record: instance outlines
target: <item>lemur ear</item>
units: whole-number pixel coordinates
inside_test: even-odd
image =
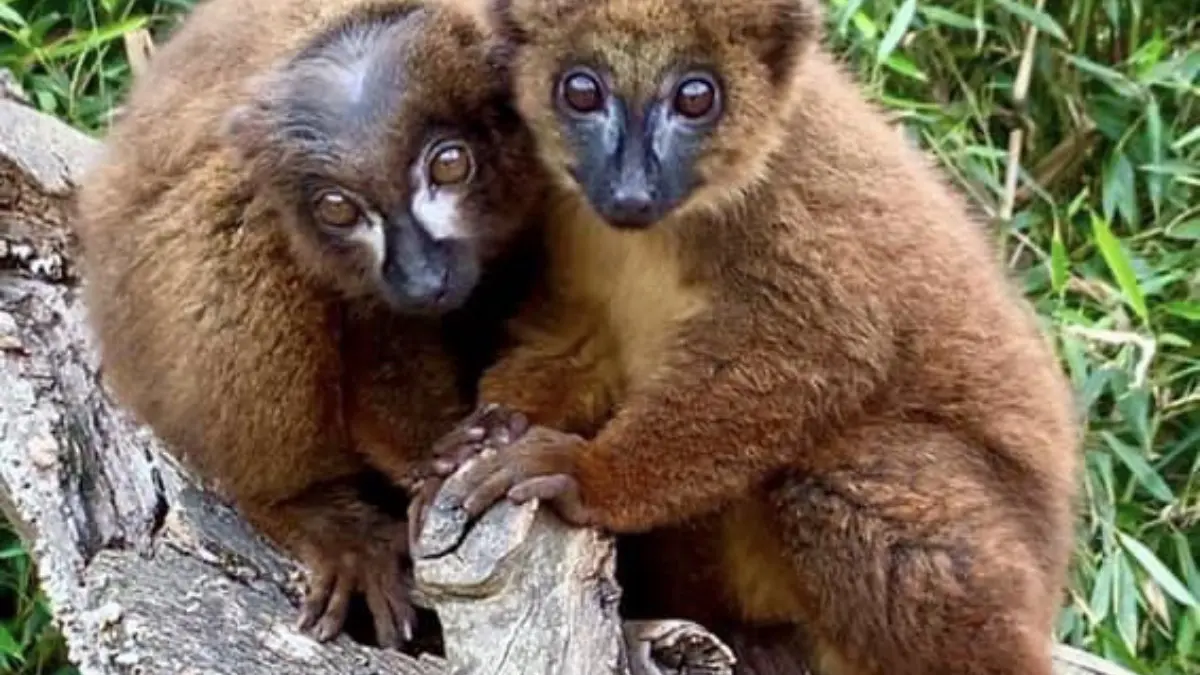
[[[507,78],[510,73],[512,60],[517,47],[527,42],[527,34],[517,20],[513,0],[488,0],[487,9],[487,20],[492,30],[492,39],[489,46],[487,57],[488,66],[501,75]],[[517,0],[518,4],[525,4],[526,0]]]
[[[239,160],[246,161],[260,153],[267,143],[267,138],[270,133],[266,118],[269,113],[259,101],[238,104],[229,110],[222,119],[219,131],[219,137],[224,144],[233,150]]]
[[[746,1],[731,4],[730,11],[736,15],[731,18],[731,24],[740,39],[749,44],[770,73],[773,85],[781,86],[791,78],[799,62],[806,51],[820,40],[822,16],[821,9],[814,0],[765,0],[760,2]]]
[[[523,44],[528,39],[517,17],[518,7],[514,7],[514,0],[491,0],[488,5],[488,19],[498,38],[504,43]],[[518,6],[526,4],[526,0],[517,0]]]
[[[219,141],[232,151],[235,158],[252,174],[280,159],[281,146],[279,135],[281,110],[279,105],[286,92],[278,69],[272,69],[266,73],[255,76],[247,82],[244,90],[245,95],[228,110],[221,119],[218,134]]]
[[[245,88],[247,96],[230,108],[221,119],[218,134],[220,141],[234,151],[236,157],[241,161],[251,161],[263,152],[270,144],[274,126],[275,112],[273,104],[277,87],[276,79],[272,73],[252,78]]]
[[[574,10],[590,0],[489,0],[488,12],[490,21],[499,38],[504,41],[516,45],[527,43],[530,33],[540,33],[557,34],[555,28],[564,26],[564,22]]]

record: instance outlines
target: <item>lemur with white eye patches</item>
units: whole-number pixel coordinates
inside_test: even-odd
[[[412,634],[403,503],[372,502],[366,488],[384,477],[389,486],[408,488],[414,461],[469,409],[471,370],[486,357],[469,351],[481,346],[508,286],[489,277],[504,271],[543,186],[528,133],[509,105],[504,75],[490,63],[479,23],[451,6],[411,0],[210,0],[200,5],[152,61],[107,140],[106,154],[82,184],[79,207],[87,306],[99,343],[105,378],[115,395],[192,467],[223,490],[254,525],[296,555],[313,573],[300,621],[324,640],[341,633],[350,597],[364,593],[379,643],[396,647]]]
[[[814,0],[491,0],[512,76],[516,102],[556,183],[547,225],[548,271],[540,288],[511,326],[516,343],[482,379],[479,399],[490,404],[441,442],[433,468],[444,475],[471,457],[456,504],[477,515],[498,499],[543,499],[568,521],[616,532],[626,617],[684,617],[706,624],[735,645],[741,673],[797,673],[803,661],[823,675],[1051,675],[1051,637],[1070,553],[1080,438],[1071,392],[1027,304],[1009,281],[982,227],[921,154],[892,129],[830,56],[819,49],[821,16]],[[525,428],[515,410],[537,426],[497,453],[479,456],[481,430]],[[437,481],[431,480],[414,500],[414,524]]]

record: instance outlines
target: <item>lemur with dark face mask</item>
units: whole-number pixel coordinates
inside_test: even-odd
[[[512,328],[517,343],[482,380],[479,399],[505,407],[485,409],[442,442],[436,467],[443,475],[470,458],[461,505],[475,515],[498,499],[544,499],[568,521],[623,534],[618,565],[630,616],[691,618],[741,645],[742,672],[798,672],[744,637],[774,628],[780,644],[826,675],[1050,675],[1052,631],[1071,548],[1080,436],[1067,383],[1029,308],[1007,278],[981,226],[925,159],[864,100],[853,80],[819,47],[821,15],[812,0],[495,0],[494,17],[509,58],[518,108],[535,135],[541,157],[556,179],[547,238],[550,264],[545,283]],[[494,454],[477,455],[482,427],[524,428],[511,411],[578,436],[536,428]]]
[[[473,305],[486,316],[496,304],[486,279],[521,237],[542,185],[529,133],[512,110],[504,75],[489,61],[482,26],[456,8],[417,0],[212,0],[202,4],[161,50],[135,86],[123,116],[108,135],[106,154],[83,184],[79,207],[88,305],[108,383],[118,397],[192,467],[223,490],[252,523],[300,558],[313,572],[300,623],[325,640],[341,632],[351,594],[364,592],[381,645],[396,646],[411,633],[403,509],[371,502],[363,488],[371,474],[407,488],[414,463],[432,442],[471,409],[462,360],[476,362],[450,347],[478,343],[484,328],[472,320]]]

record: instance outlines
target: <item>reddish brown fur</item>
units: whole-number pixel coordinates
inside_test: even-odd
[[[79,230],[86,258],[87,297],[107,380],[115,394],[201,474],[227,492],[255,525],[300,556],[321,581],[340,584],[328,611],[337,616],[342,588],[402,590],[398,553],[405,540],[404,523],[364,501],[354,484],[370,468],[405,486],[416,456],[466,412],[458,363],[444,347],[441,321],[398,316],[374,298],[353,293],[360,286],[344,268],[325,267],[321,251],[289,234],[275,200],[257,180],[272,169],[262,162],[248,167],[223,138],[230,111],[255,94],[256,80],[345,16],[414,6],[415,1],[311,0],[211,0],[199,6],[183,28],[158,52],[149,72],[135,86],[124,115],[108,136],[107,153],[81,189]],[[419,91],[421,108],[393,122],[396,138],[416,133],[410,126],[427,118],[450,124],[464,115],[480,125],[505,86],[485,66],[481,27],[449,10],[427,8],[428,17],[412,44],[409,84]],[[537,194],[530,143],[515,137],[496,147],[480,149],[480,171],[495,170],[498,181],[474,188],[486,206],[469,225],[502,229],[476,232],[480,238],[507,239]],[[386,165],[358,168],[357,180],[405,180]],[[403,622],[403,598],[390,596],[396,621]],[[378,623],[388,608],[371,604]],[[318,627],[329,637],[341,624]]]
[[[725,627],[803,626],[811,639],[810,661],[828,675],[1049,674],[1051,634],[1071,545],[1078,441],[1070,391],[1032,313],[1010,284],[980,226],[921,154],[909,146],[863,98],[853,80],[817,47],[819,16],[812,3],[799,1],[512,0],[499,3],[498,23],[509,40],[517,101],[562,189],[552,208],[546,289],[516,326],[521,342],[484,378],[480,399],[514,406],[541,424],[566,426],[595,438],[562,447],[530,442],[475,465],[485,493],[538,476],[571,475],[579,500],[553,495],[575,519],[626,534],[622,563],[631,602],[642,616],[687,616]],[[623,93],[651,92],[661,69],[681,55],[717,68],[727,90],[727,108],[699,170],[706,184],[665,221],[639,233],[615,230],[599,221],[569,177],[572,160],[549,95],[560,72],[578,59],[605,64]]]

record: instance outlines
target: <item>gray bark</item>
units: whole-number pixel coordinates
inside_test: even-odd
[[[471,528],[435,504],[419,549],[432,552],[415,560],[420,602],[437,610],[451,663],[427,656],[417,659],[358,645],[347,636],[323,645],[293,630],[301,579],[297,565],[263,540],[166,453],[153,435],[114,403],[99,384],[98,365],[79,298],[69,225],[73,184],[97,149],[97,142],[22,104],[20,91],[0,76],[0,507],[24,536],[38,564],[40,579],[74,660],[85,675],[140,673],[214,675],[339,674],[606,675],[729,674],[729,650],[700,626],[683,621],[620,622],[612,540],[594,531],[567,527],[534,505],[499,505]],[[1113,667],[1064,648],[1062,673],[1118,673]]]

